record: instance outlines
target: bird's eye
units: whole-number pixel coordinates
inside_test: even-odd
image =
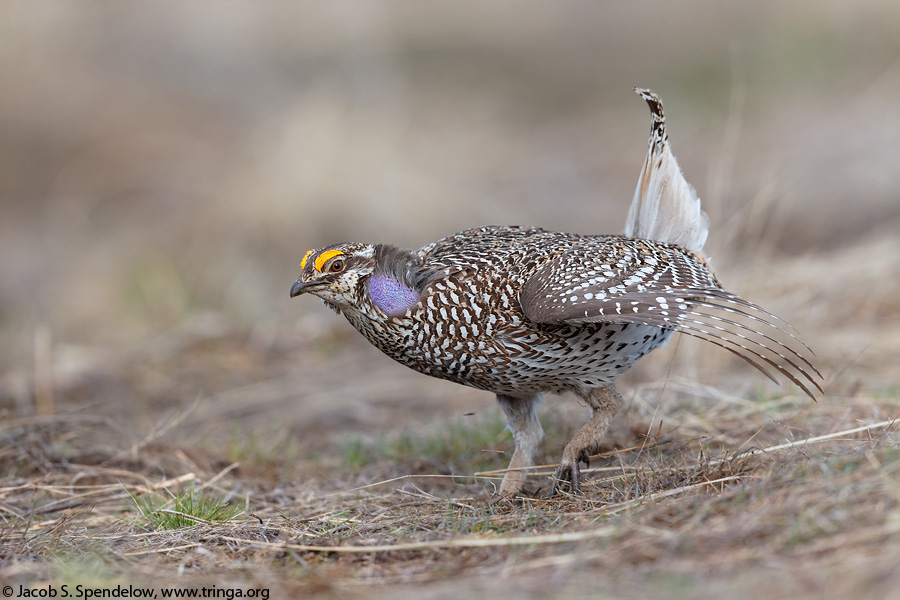
[[[342,271],[344,268],[345,264],[343,260],[336,260],[330,264],[329,270],[334,273]]]

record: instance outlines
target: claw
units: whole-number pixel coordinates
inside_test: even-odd
[[[586,468],[590,468],[590,454],[586,448],[580,451],[578,455],[577,462],[583,462]]]
[[[568,484],[569,491],[573,494],[580,494],[580,469],[577,461],[573,464],[560,463],[554,475],[552,488],[547,498],[552,497],[563,491],[564,484]]]

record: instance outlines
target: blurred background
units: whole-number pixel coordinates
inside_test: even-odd
[[[178,408],[200,397],[199,419],[242,418],[256,402],[262,419],[300,430],[388,422],[406,398],[426,412],[445,406],[495,407],[483,393],[418,376],[383,357],[313,298],[287,298],[305,250],[341,241],[387,242],[415,248],[464,228],[487,224],[521,224],[582,233],[620,233],[646,149],[650,115],[631,87],[651,87],[665,103],[673,149],[711,217],[710,255],[723,283],[792,322],[818,353],[834,394],[896,388],[900,338],[900,4],[893,0],[807,0],[731,3],[703,0],[614,3],[589,0],[492,2],[56,2],[3,0],[0,11],[0,408],[6,416],[82,410],[152,421],[159,407]],[[634,382],[677,376],[712,384],[740,372],[729,390],[755,389],[763,380],[719,351],[680,343],[641,365]]]

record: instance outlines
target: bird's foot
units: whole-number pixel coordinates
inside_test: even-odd
[[[508,471],[504,477],[499,490],[499,495],[503,497],[515,497],[522,491],[527,479],[526,473],[522,471]]]
[[[579,493],[580,489],[580,469],[577,462],[568,463],[564,461],[559,464],[553,478],[553,484],[548,497],[552,497],[563,491],[567,486],[569,492],[573,494]]]
[[[569,493],[574,494],[579,494],[581,490],[581,475],[579,463],[583,462],[587,468],[590,463],[590,454],[586,448],[579,451],[577,458],[573,461],[562,459],[553,477],[553,485],[548,497],[552,497],[568,488]]]

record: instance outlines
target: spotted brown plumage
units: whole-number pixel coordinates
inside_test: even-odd
[[[500,491],[506,495],[520,492],[542,432],[535,412],[544,392],[574,391],[592,407],[593,416],[565,447],[553,487],[565,484],[577,492],[580,480],[579,465],[599,443],[622,400],[614,385],[618,377],[677,331],[704,339],[732,351],[769,376],[780,372],[809,395],[820,388],[809,350],[786,324],[762,309],[723,289],[699,252],[706,238],[705,216],[692,189],[685,182],[669,149],[659,98],[643,92],[655,115],[648,158],[633,203],[628,227],[658,239],[640,239],[615,235],[580,235],[529,228],[494,226],[466,230],[413,251],[382,244],[345,243],[308,252],[301,264],[301,273],[291,290],[291,297],[310,292],[341,314],[376,347],[395,360],[422,373],[493,392],[507,417],[516,447]],[[660,238],[678,239],[681,246]]]

